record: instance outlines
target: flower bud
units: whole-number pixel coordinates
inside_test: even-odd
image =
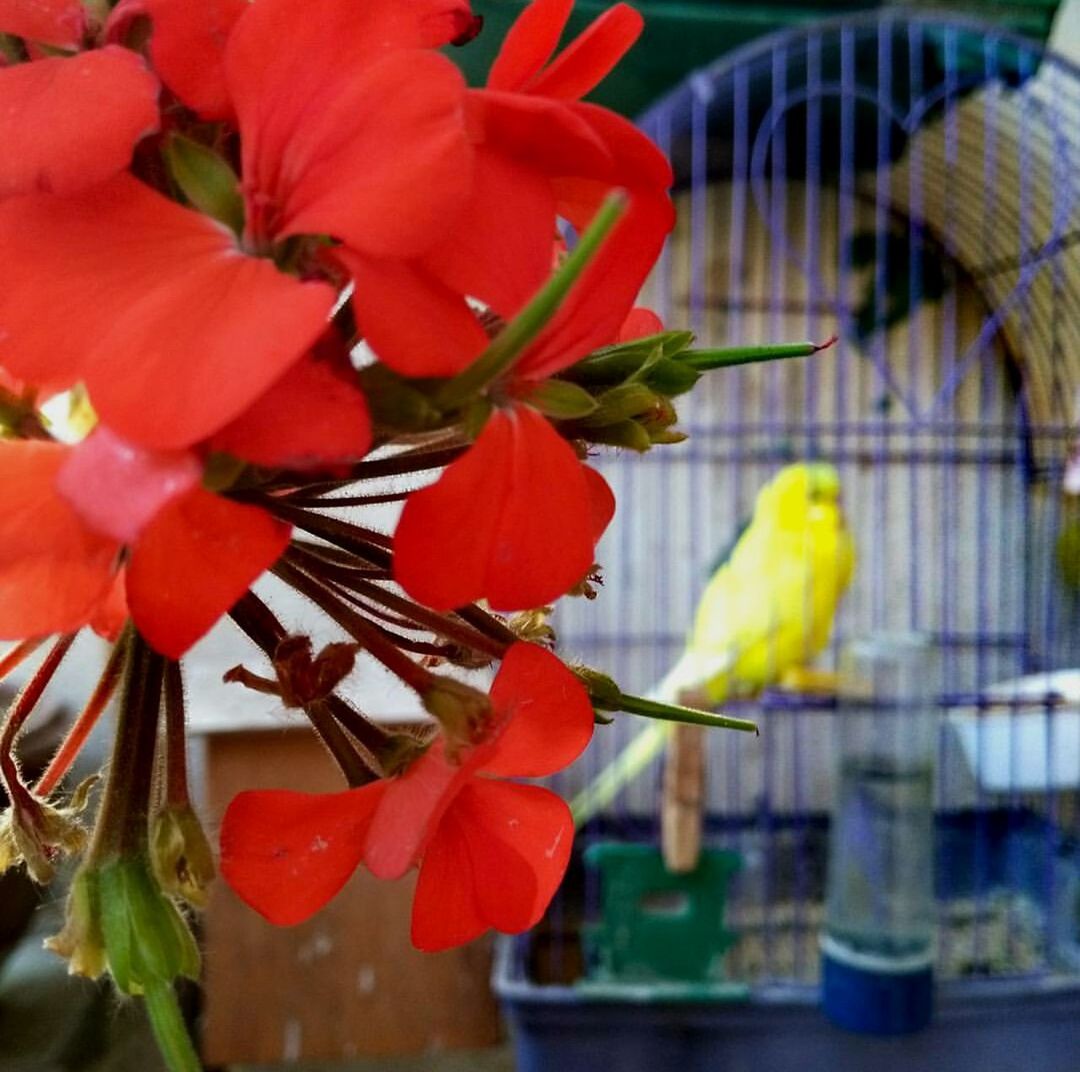
[[[648,451],[652,445],[652,441],[647,431],[636,421],[628,419],[599,428],[588,428],[588,440],[594,443],[626,448],[642,453]]]
[[[359,377],[374,423],[385,428],[404,433],[418,433],[432,430],[447,424],[443,414],[432,402],[428,395],[381,364],[374,364],[361,369]]]
[[[631,382],[610,389],[600,396],[596,411],[582,421],[583,425],[590,428],[599,428],[618,423],[652,410],[660,401],[659,396],[643,383]]]
[[[622,698],[622,694],[616,682],[608,675],[587,666],[582,665],[571,667],[573,672],[585,686],[595,707],[611,710],[619,710]]]
[[[539,384],[525,396],[524,400],[550,418],[565,420],[578,419],[588,416],[598,409],[597,400],[583,388],[570,382],[553,379],[549,379]]]
[[[156,886],[144,859],[121,857],[97,869],[98,915],[109,970],[118,988],[126,994],[141,993],[148,987],[183,976],[194,979],[198,976],[200,959],[197,947],[185,920],[173,902]]]
[[[433,677],[433,684],[424,694],[422,699],[425,709],[439,721],[446,741],[448,754],[452,757],[460,747],[473,745],[483,740],[489,729],[492,712],[490,699],[486,694],[464,683],[445,677]]]
[[[215,874],[212,852],[200,822],[190,805],[173,805],[165,808],[154,817],[151,828],[149,851],[154,875],[164,891],[200,908],[205,906],[208,888]]]

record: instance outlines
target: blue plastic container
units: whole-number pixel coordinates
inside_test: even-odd
[[[660,986],[646,984],[606,989],[599,995],[576,985],[543,985],[530,975],[529,964],[544,944],[531,935],[499,941],[493,983],[512,1031],[519,1072],[843,1072],[1076,1072],[1080,1067],[1080,862],[1076,845],[1038,817],[1019,809],[938,816],[935,828],[936,894],[941,902],[967,898],[982,900],[999,888],[1030,893],[1030,903],[1047,905],[1038,923],[1052,943],[1060,974],[941,980],[936,984],[932,1025],[915,1034],[886,1037],[854,1034],[830,1023],[821,1009],[819,987],[768,985],[747,988],[744,1000],[699,1002],[663,994]],[[559,947],[564,975],[576,955],[565,942]],[[627,838],[648,840],[656,831],[626,827]],[[1055,903],[1046,902],[1046,875],[1054,873]],[[823,826],[823,817],[803,817],[804,828]],[[720,826],[710,821],[706,830],[719,837]],[[563,909],[563,924],[576,914]]]
[[[939,986],[934,1024],[916,1035],[891,1038],[856,1035],[829,1024],[819,1009],[817,988],[765,989],[739,1004],[693,1004],[656,1000],[648,987],[628,991],[620,1002],[586,999],[572,986],[537,986],[524,977],[523,939],[504,939],[498,947],[493,981],[512,1031],[518,1072],[795,1072],[1075,1072],[1080,1065],[1080,985],[1021,981],[970,980]]]

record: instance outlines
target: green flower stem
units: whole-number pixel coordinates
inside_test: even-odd
[[[569,256],[534,297],[467,369],[444,385],[435,396],[436,405],[445,410],[455,408],[468,400],[509,369],[552,318],[625,211],[626,197],[621,191],[609,195]]]
[[[127,642],[130,646],[107,785],[96,824],[92,846],[88,856],[88,865],[105,863],[113,856],[144,856],[147,850],[149,813],[154,782],[154,761],[156,749],[165,659],[151,649],[130,626]]]
[[[753,733],[759,736],[759,729],[753,721],[714,714],[679,705],[667,704],[640,697],[620,693],[617,703],[611,705],[615,709],[647,717],[656,720],[698,725],[715,728],[722,728]]]
[[[201,1072],[202,1066],[187,1031],[172,981],[156,980],[145,985],[144,998],[149,1020],[157,1043],[170,1072]]]
[[[714,349],[690,350],[678,355],[676,360],[699,371],[705,371],[734,366],[809,356],[831,346],[836,339],[831,339],[823,343],[802,342],[796,343]]]

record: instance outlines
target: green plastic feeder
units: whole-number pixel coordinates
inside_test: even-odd
[[[589,999],[694,1001],[741,1000],[748,997],[748,987],[725,979],[722,959],[738,936],[724,926],[724,913],[730,879],[741,867],[740,854],[725,850],[705,850],[695,871],[688,874],[673,874],[666,870],[659,850],[648,845],[602,842],[590,846],[585,853],[585,864],[599,872],[602,890],[600,920],[585,929],[587,977],[576,985]]]

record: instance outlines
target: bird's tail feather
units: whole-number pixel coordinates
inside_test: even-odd
[[[623,789],[639,777],[664,752],[672,724],[652,721],[635,735],[611,762],[592,779],[586,787],[573,798],[571,805],[576,827],[580,827],[613,801]],[[668,704],[678,704],[685,690],[702,687],[704,681],[711,681],[715,689],[717,675],[724,672],[715,655],[708,656],[686,651],[664,677],[647,695],[648,699]]]
[[[578,829],[614,800],[620,791],[639,776],[664,750],[669,734],[670,724],[651,721],[633,737],[629,744],[570,802],[575,824]]]

